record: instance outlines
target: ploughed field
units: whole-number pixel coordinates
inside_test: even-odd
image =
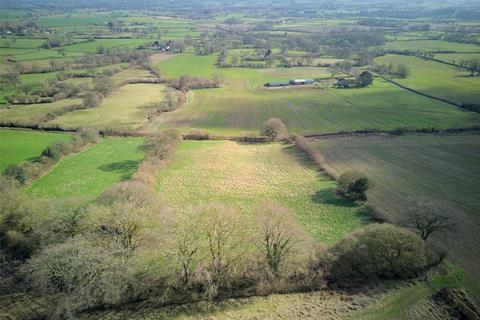
[[[478,268],[480,253],[478,245],[480,241],[478,230],[480,223],[480,171],[478,165],[480,161],[480,135],[430,136],[415,135],[393,138],[378,137],[364,138],[344,138],[314,141],[312,143],[326,160],[328,166],[338,174],[351,170],[355,170],[365,173],[372,181],[372,188],[368,192],[369,202],[385,211],[391,220],[399,222],[410,201],[417,199],[430,199],[437,201],[450,208],[455,214],[454,221],[459,231],[450,235],[441,235],[436,241],[438,245],[447,249],[451,258],[476,276],[480,276]]]

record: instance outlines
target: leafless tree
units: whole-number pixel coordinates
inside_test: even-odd
[[[427,241],[430,236],[435,233],[453,232],[456,228],[453,219],[454,213],[446,207],[428,200],[417,200],[405,214],[406,218],[405,226],[412,228],[417,230],[423,240]]]
[[[282,265],[286,260],[299,241],[298,236],[295,232],[295,221],[293,221],[292,214],[289,210],[276,205],[272,203],[267,203],[256,211],[256,217],[260,232],[260,239],[258,246],[265,255],[265,258],[268,265],[273,274],[277,276]]]

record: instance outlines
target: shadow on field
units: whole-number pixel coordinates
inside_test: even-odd
[[[342,198],[337,195],[336,192],[335,188],[327,188],[329,189],[324,189],[316,192],[315,194],[311,196],[312,201],[316,203],[328,204],[341,207],[360,207],[360,205],[347,199]]]
[[[121,178],[123,180],[129,179],[132,173],[138,166],[138,162],[137,162],[133,160],[125,160],[127,161],[116,162],[100,166],[98,169],[108,172],[114,172],[122,175]]]
[[[298,151],[293,145],[286,143],[285,142],[285,146],[281,149],[286,153],[293,159],[300,164],[304,166],[309,167],[316,166],[308,157],[305,153],[301,152]]]

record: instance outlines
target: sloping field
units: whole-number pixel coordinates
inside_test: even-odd
[[[445,128],[453,126],[469,126],[480,123],[480,114],[470,112],[415,94],[394,86],[377,78],[373,86],[361,89],[284,88],[268,90],[253,85],[248,80],[227,82],[222,89],[196,90],[190,91],[187,103],[179,110],[161,115],[158,124],[158,128],[200,128],[223,134],[238,134],[244,131],[258,131],[264,121],[271,117],[281,118],[287,125],[290,132],[335,132],[343,130],[347,131],[373,128],[386,130],[401,127],[436,127]]]
[[[404,64],[410,68],[411,74],[405,79],[395,79],[396,82],[418,91],[440,98],[459,103],[469,103],[474,104],[480,102],[480,77],[470,77],[470,73],[466,70],[443,64],[438,62],[426,60],[411,56],[388,55],[374,60],[379,63],[385,63]]]
[[[269,200],[290,208],[308,232],[318,240],[331,243],[337,240],[347,233],[361,226],[366,220],[363,207],[338,197],[334,193],[336,183],[318,172],[316,168],[301,154],[297,153],[291,145],[277,144],[244,144],[228,141],[184,141],[180,145],[172,162],[159,176],[157,188],[166,204],[174,210],[181,210],[193,205],[214,201],[224,203],[238,208],[243,212],[249,213],[256,207]]]
[[[164,97],[165,87],[157,84],[133,84],[123,86],[104,99],[101,105],[95,108],[73,111],[47,123],[68,128],[76,128],[84,126],[89,126],[98,128],[115,127],[113,128],[136,129],[146,120],[146,113],[149,105],[157,102],[161,102]]]
[[[128,179],[136,169],[139,162],[143,158],[143,154],[136,149],[142,144],[143,138],[104,138],[96,145],[80,153],[73,154],[60,161],[49,174],[33,182],[32,186],[28,189],[28,194],[38,197],[60,197],[73,196],[96,195],[100,193],[109,186],[117,182]]]
[[[63,107],[76,104],[81,104],[82,100],[80,99],[65,99],[50,103],[35,104],[23,105],[12,105],[8,108],[0,109],[0,121],[31,121],[35,121],[51,112],[62,109]]]
[[[12,130],[0,130],[0,174],[10,165],[19,163],[23,161],[39,157],[44,149],[52,142],[60,140],[66,140],[70,139],[70,136],[66,134],[52,133],[28,131]]]
[[[348,138],[317,141],[314,144],[326,159],[328,166],[339,174],[349,170],[357,170],[365,173],[372,181],[373,185],[368,195],[371,203],[381,208],[395,221],[400,217],[410,201],[419,197],[436,200],[447,204],[456,214],[455,221],[458,225],[458,232],[436,242],[442,246],[446,246],[452,259],[457,263],[480,277],[478,266],[480,262],[480,235],[478,231],[480,223],[480,135],[459,135],[457,136],[409,136],[394,138]]]

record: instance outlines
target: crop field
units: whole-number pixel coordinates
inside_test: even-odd
[[[35,159],[40,156],[43,150],[52,142],[60,140],[66,140],[70,139],[70,136],[66,134],[40,132],[13,130],[2,130],[0,132],[0,173],[3,173],[6,168],[10,165],[19,163],[23,161]]]
[[[0,121],[5,122],[24,122],[35,121],[51,112],[62,109],[63,107],[75,104],[81,104],[82,100],[80,99],[65,99],[50,103],[33,104],[25,105],[14,105],[7,108],[0,109]]]
[[[464,52],[480,52],[480,45],[459,43],[437,40],[412,40],[410,41],[390,41],[385,44],[384,48],[390,50],[406,50],[415,51],[419,50],[433,52],[441,51]]]
[[[45,197],[50,198],[55,197],[86,196],[97,195],[114,183],[128,179],[136,169],[143,156],[142,152],[138,151],[138,147],[142,144],[143,138],[104,138],[96,145],[82,152],[70,155],[60,161],[49,174],[33,182],[32,186],[27,190],[28,194],[37,197]]]
[[[104,99],[101,105],[94,108],[74,111],[61,116],[58,118],[47,123],[57,125],[68,128],[77,128],[87,126],[102,128],[112,127],[116,128],[135,129],[139,127],[142,123],[146,121],[146,116],[149,106],[154,103],[158,103],[162,101],[166,87],[155,84],[132,84],[123,86]]]
[[[471,77],[469,71],[437,62],[410,56],[389,55],[375,59],[379,63],[385,63],[404,64],[410,68],[411,74],[405,79],[395,79],[396,82],[421,92],[437,97],[458,103],[470,103],[474,104],[480,102],[480,77]]]
[[[480,115],[462,110],[452,106],[417,95],[396,87],[380,79],[376,79],[372,87],[361,89],[286,88],[267,90],[251,84],[247,81],[227,83],[222,89],[200,90],[190,91],[187,104],[180,110],[162,115],[158,123],[159,128],[173,127],[182,128],[200,128],[223,134],[237,134],[242,131],[257,131],[263,122],[272,116],[281,118],[291,132],[335,132],[343,130],[357,130],[370,128],[385,129],[394,129],[400,127],[439,127],[446,128],[457,125],[462,126],[470,126],[480,123]]]
[[[361,206],[337,197],[334,192],[336,183],[326,176],[319,174],[316,168],[301,154],[297,153],[291,145],[278,144],[252,145],[226,141],[215,142],[183,141],[179,147],[170,165],[159,175],[157,188],[166,204],[174,210],[180,210],[192,205],[214,201],[234,206],[248,213],[268,199],[291,209],[308,232],[318,240],[329,243],[336,241],[345,234],[363,225],[367,219]]]
[[[456,212],[455,221],[458,225],[459,231],[443,243],[449,250],[454,261],[479,276],[478,268],[480,253],[478,245],[480,239],[478,228],[480,224],[480,171],[478,165],[480,158],[480,135],[456,135],[439,137],[431,136],[410,136],[394,138],[349,138],[318,141],[314,144],[325,158],[329,167],[339,174],[349,170],[356,170],[365,173],[372,181],[372,188],[368,195],[371,203],[381,208],[396,222],[405,209],[405,201],[410,201],[416,198],[426,198],[443,203]]]

